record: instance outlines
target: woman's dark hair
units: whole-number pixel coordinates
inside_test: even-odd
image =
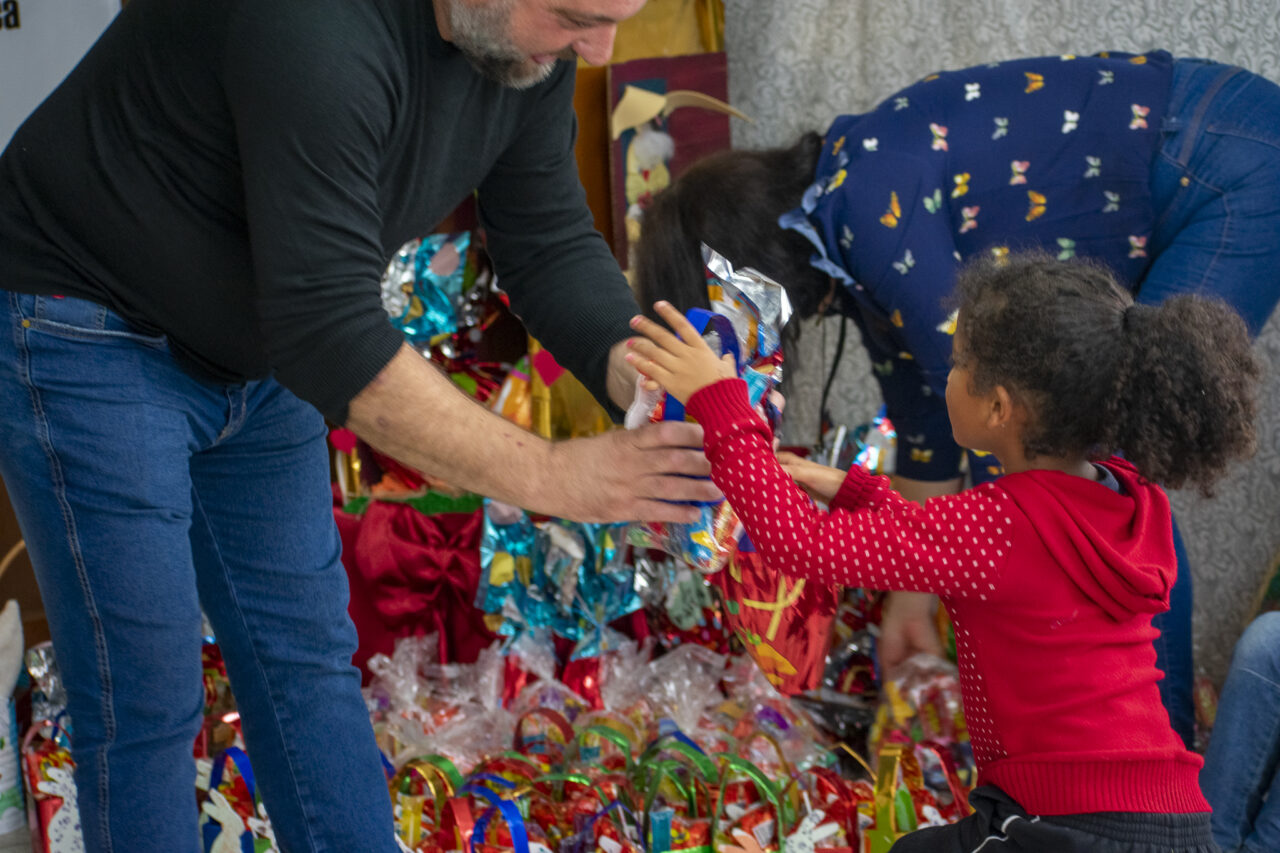
[[[1251,455],[1256,445],[1257,394],[1261,370],[1242,319],[1224,303],[1188,295],[1175,296],[1158,305],[1139,305],[1104,267],[1080,260],[1062,261],[1042,253],[1026,253],[982,258],[962,269],[955,292],[960,313],[955,356],[959,365],[971,369],[975,392],[981,393],[1001,384],[1032,413],[1023,442],[1028,457],[1082,455],[1096,460],[1121,451],[1146,478],[1172,488],[1194,482],[1206,496],[1228,462]]]
[[[701,248],[703,242],[728,259],[736,267],[752,267],[784,286],[798,318],[814,314],[829,289],[829,278],[808,264],[814,248],[801,234],[777,226],[778,216],[799,205],[805,191],[812,183],[823,140],[818,133],[809,132],[788,148],[726,151],[706,157],[689,167],[671,186],[656,195],[643,217],[635,258],[634,287],[642,309],[651,316],[654,301],[665,298],[683,312],[693,307],[708,307]]]

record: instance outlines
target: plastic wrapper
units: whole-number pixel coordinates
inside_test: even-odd
[[[957,667],[944,659],[927,653],[918,653],[903,663],[895,679],[885,682],[875,730],[872,735],[871,752],[879,752],[885,741],[891,739],[915,743],[930,742],[949,745],[967,739]]]
[[[453,334],[458,329],[459,313],[468,272],[467,253],[470,243],[470,232],[461,232],[452,234],[436,234],[408,243],[395,255],[384,274],[381,284],[383,306],[394,324],[414,345],[425,345],[442,336]]]
[[[726,665],[726,657],[697,645],[687,643],[650,662],[643,677],[643,691],[659,716],[671,719],[678,729],[695,737],[700,719],[706,709],[720,703],[723,697],[718,685]]]
[[[920,821],[940,821],[957,817],[964,808],[964,791],[974,779],[975,767],[965,725],[958,674],[954,665],[942,658],[920,652],[903,663],[895,679],[884,682],[881,701],[869,739],[869,751],[877,756],[894,744],[901,744],[913,751],[920,766],[923,781],[920,791],[913,796]],[[935,811],[925,811],[926,805]]]
[[[794,697],[793,701],[823,733],[842,743],[862,744],[867,742],[876,714],[875,706],[870,701],[840,696],[823,696],[820,692]],[[852,771],[853,767],[848,765],[847,770]]]
[[[797,699],[822,729],[841,741],[848,743],[866,743],[875,717],[880,691],[880,681],[878,676],[875,625],[879,621],[882,594],[857,588],[847,588],[843,592],[837,611],[821,685]]]
[[[529,360],[534,381],[532,392],[532,415],[534,431],[545,438],[560,440],[595,435],[612,429],[613,425],[608,413],[577,378],[558,363],[552,353],[535,340],[530,340]]]
[[[816,727],[808,715],[775,687],[763,672],[747,658],[736,658],[728,669],[722,681],[728,696],[702,724],[730,732],[735,738],[735,752],[775,778],[782,778],[811,767],[826,765],[834,761],[831,751],[833,741]]]
[[[480,546],[482,574],[477,590],[476,607],[489,614],[504,614],[508,600],[517,611],[529,604],[530,595],[527,590],[534,580],[534,561],[538,545],[538,531],[531,519],[519,508],[490,500],[484,505],[484,523]],[[535,612],[526,614],[519,612],[514,616],[524,619],[532,625],[548,625],[553,616],[540,597],[533,601]],[[514,633],[509,629],[504,633]]]
[[[829,691],[840,695],[873,698],[878,694],[879,686],[876,670],[876,639],[869,628],[863,627],[846,633],[830,648],[825,667],[823,686]]]
[[[635,559],[636,590],[644,605],[650,629],[668,648],[688,643],[701,645],[723,655],[729,652],[732,633],[724,617],[721,599],[699,574],[695,573],[687,563],[673,558],[653,559],[655,552],[647,552]]]
[[[533,421],[532,386],[529,361],[527,357],[517,362],[507,374],[498,390],[490,398],[487,404],[491,410],[525,429],[531,429]]]
[[[730,262],[708,247],[703,246],[711,314],[696,308],[689,313],[691,321],[718,354],[734,353],[739,375],[747,382],[749,399],[777,430],[778,410],[769,401],[768,394],[781,379],[781,332],[790,315],[790,305],[782,286],[751,269],[734,270]],[[704,574],[720,570],[733,555],[741,525],[727,502],[699,506],[701,518],[692,524],[639,524],[632,529],[633,544],[665,550]],[[626,425],[631,429],[655,420],[684,419],[683,407],[671,397],[640,394],[627,413]]]
[[[220,649],[210,636],[206,634],[202,648],[202,678],[205,696],[202,729],[196,740],[195,753],[197,758],[211,757],[241,742],[241,724]]]
[[[27,796],[27,821],[32,833],[32,848],[40,853],[50,853],[54,851],[83,849],[76,784],[73,777],[75,765],[64,737],[60,740],[48,727],[33,725],[24,738],[21,751],[22,769]]]
[[[392,655],[375,654],[368,660],[368,667],[373,676],[371,683],[364,691],[367,703],[375,713],[396,712],[419,707],[418,696],[428,691],[428,686],[424,683],[423,667],[437,658],[438,638],[433,634],[420,637],[408,637],[397,641]]]
[[[577,642],[571,656],[572,660],[595,657],[624,643],[626,638],[608,624],[641,608],[641,601],[635,591],[634,573],[626,564],[625,524],[584,524],[551,519],[541,527],[545,538],[545,558],[544,569],[547,579],[557,591],[556,604],[563,623],[556,633]]]
[[[543,708],[556,712],[572,723],[581,715],[589,711],[591,707],[589,702],[562,682],[554,680],[537,681],[529,686],[516,698],[509,709],[516,718],[524,716],[534,709]]]
[[[628,566],[624,524],[586,524],[554,519],[535,524],[521,511],[491,501],[486,503],[484,530],[481,543],[482,578],[477,590],[476,607],[499,618],[496,629],[500,635],[515,638],[521,633],[545,629],[574,643],[570,660],[593,658],[623,643],[626,639],[609,624],[640,609],[643,603],[636,591],[635,572]]]
[[[644,689],[644,681],[652,656],[654,643],[651,638],[642,642],[629,640],[602,657],[600,665],[601,694],[605,710],[615,712],[633,708],[647,699]]]
[[[502,707],[504,658],[495,646],[484,650],[474,664],[441,664],[436,662],[437,638],[433,635],[400,639],[392,656],[374,655],[367,664],[375,677],[365,692],[381,745],[396,767],[412,756],[424,754],[445,755],[460,767],[469,767],[479,756],[500,750],[506,745],[504,733],[509,732],[515,716]]]
[[[33,683],[31,712],[33,721],[51,721],[58,720],[60,726],[64,731],[69,728],[70,722],[65,713],[67,700],[65,688],[58,666],[52,643],[48,641],[31,646],[27,651],[25,657],[25,664]]]
[[[842,425],[828,429],[825,434],[815,460],[821,464],[846,470],[856,464],[871,473],[887,475],[892,473],[894,468],[894,449],[896,445],[896,432],[892,423],[887,417],[885,406],[881,407],[873,421],[852,428]]]

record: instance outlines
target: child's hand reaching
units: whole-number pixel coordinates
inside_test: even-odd
[[[631,351],[626,357],[640,373],[661,386],[683,404],[697,391],[722,379],[737,377],[736,369],[731,354],[721,358],[715,354],[692,325],[669,303],[664,301],[654,304],[657,311],[676,334],[639,315],[631,320],[631,326],[648,340],[632,340]]]
[[[839,490],[846,476],[845,471],[816,463],[791,453],[785,452],[778,454],[778,459],[786,473],[808,494],[815,499],[824,503],[829,503]]]

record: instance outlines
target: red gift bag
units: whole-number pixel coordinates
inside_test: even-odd
[[[725,568],[710,579],[722,590],[725,602],[725,615],[731,627],[772,684],[783,694],[793,695],[816,687],[821,681],[838,602],[839,587],[790,577],[767,567],[745,538],[736,555]]]

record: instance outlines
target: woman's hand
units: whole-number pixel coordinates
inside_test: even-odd
[[[801,488],[814,499],[829,504],[840,488],[846,476],[844,471],[816,463],[791,453],[785,452],[778,454],[778,459],[784,469]]]
[[[645,338],[631,341],[631,351],[625,357],[644,376],[657,383],[684,405],[694,393],[722,379],[737,377],[736,369],[731,354],[722,358],[714,353],[691,323],[668,302],[660,301],[655,304],[656,311],[668,324],[675,334],[641,315],[632,319],[631,326]]]
[[[896,591],[886,594],[882,607],[878,649],[881,668],[886,679],[894,678],[902,664],[916,653],[924,652],[937,656],[944,654],[935,619],[935,614],[938,603],[937,597],[929,593],[902,591]]]

